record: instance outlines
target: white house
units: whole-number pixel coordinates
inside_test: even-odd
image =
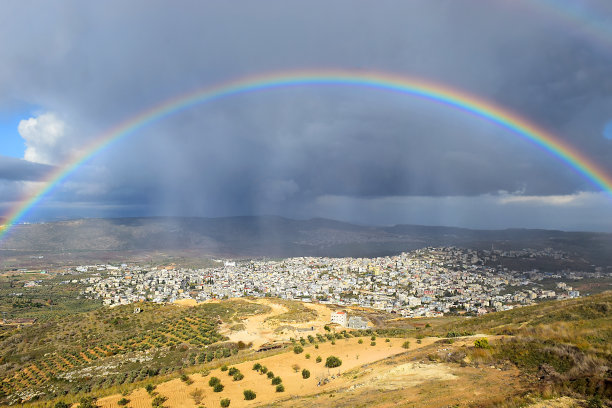
[[[348,318],[347,313],[344,311],[335,311],[337,312],[332,312],[331,317],[331,322],[334,323],[338,324],[344,327],[346,327]]]

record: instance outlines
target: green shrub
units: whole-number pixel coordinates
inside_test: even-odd
[[[363,339],[359,339],[358,342],[358,344],[363,344]]]
[[[164,402],[167,400],[167,397],[161,396],[162,395],[158,395],[153,399],[152,403],[152,407],[156,408],[157,407],[162,407]]]
[[[98,407],[98,406],[94,397],[82,397],[79,404],[79,408],[94,408]]]
[[[306,355],[305,353],[305,358],[308,359],[310,359],[311,355],[307,353]]]
[[[228,367],[225,363],[221,368],[220,370],[223,372],[228,371]]]
[[[267,373],[267,377],[270,379],[272,379],[274,377],[274,373],[272,371],[268,371]]]
[[[306,379],[310,377],[310,371],[306,369],[303,369],[302,371],[302,375],[303,379]]]
[[[224,408],[229,407],[230,405],[231,400],[226,398],[227,399],[222,399],[220,402],[220,406]]]
[[[402,348],[407,349],[409,349],[410,345],[410,341],[404,341],[403,345],[402,343]]]
[[[371,341],[370,345],[373,346],[377,345],[376,344],[376,342],[375,341]]]
[[[68,408],[71,406],[65,402],[61,401],[58,401],[54,406],[54,408]]]
[[[285,390],[284,386],[281,384],[280,384],[276,386],[276,392],[284,392]]]
[[[244,377],[244,375],[240,372],[238,372],[233,375],[233,380],[235,381],[239,381],[243,379]]]
[[[250,390],[245,390],[243,393],[245,401],[246,400],[252,400],[256,398],[256,394],[254,391]]]
[[[271,382],[272,385],[277,385],[281,383],[282,381],[282,379],[281,378],[277,376],[278,377],[274,377]]]
[[[299,354],[303,352],[303,347],[298,345],[294,346],[293,350],[295,354]]]
[[[256,363],[254,364],[252,369],[255,371],[259,371],[261,368],[262,367],[260,363]]]
[[[333,368],[341,366],[342,362],[338,357],[334,356],[328,356],[326,360],[325,366],[329,368]]]
[[[320,363],[322,360],[321,356],[317,356],[315,361],[317,362],[315,363]]]
[[[218,384],[220,384],[220,379],[216,377],[211,377],[208,382],[209,386],[213,387]]]
[[[217,383],[213,388],[213,391],[218,393],[219,392],[223,391],[224,387],[221,383]]]
[[[129,399],[123,398],[121,399],[116,403],[121,406],[127,405],[130,401]]]
[[[486,338],[483,338],[475,340],[474,345],[475,348],[484,349],[488,349],[491,347],[488,342],[488,339]]]

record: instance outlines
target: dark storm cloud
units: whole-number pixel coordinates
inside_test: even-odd
[[[28,161],[6,156],[0,156],[0,180],[21,181],[36,181],[41,179],[54,170],[53,166],[29,162]]]
[[[118,122],[171,96],[241,76],[264,72],[319,67],[390,72],[442,82],[492,100],[549,129],[612,171],[612,144],[601,136],[601,128],[612,119],[612,55],[585,34],[542,12],[526,12],[527,2],[440,1],[420,2],[390,1],[288,2],[119,2],[1,3],[0,12],[0,98],[23,101],[60,116],[70,130],[50,153],[73,151]],[[122,206],[162,213],[217,215],[293,212],[326,195],[368,199],[393,196],[474,196],[507,192],[529,195],[556,195],[595,190],[593,186],[549,154],[499,128],[461,112],[426,101],[373,90],[319,87],[269,91],[235,97],[195,108],[147,128],[111,147],[55,192],[55,201],[79,200],[84,206],[107,205],[120,214]],[[36,170],[23,168],[19,177],[36,178]]]

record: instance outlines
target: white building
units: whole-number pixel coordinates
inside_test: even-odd
[[[342,327],[346,327],[347,325],[347,313],[344,311],[338,311],[336,312],[332,312],[331,317],[331,322],[334,323],[341,325]]]

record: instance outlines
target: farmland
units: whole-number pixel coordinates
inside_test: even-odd
[[[610,398],[607,375],[610,360],[610,292],[586,298],[548,303],[472,318],[399,319],[394,314],[347,308],[350,313],[361,313],[375,318],[377,326],[367,330],[348,330],[328,324],[330,309],[325,305],[301,304],[271,298],[216,301],[191,306],[144,303],[51,318],[29,326],[6,328],[2,338],[3,398],[6,403],[26,402],[33,407],[52,405],[59,401],[75,403],[85,396],[95,397],[99,406],[111,408],[122,406],[141,408],[155,406],[178,407],[219,406],[229,400],[232,407],[265,405],[306,407],[327,406],[390,406],[401,400],[408,406],[451,406],[458,397],[468,406],[528,406],[551,400],[564,404],[585,404],[593,398]],[[280,348],[257,352],[260,345],[272,342],[282,344]],[[338,364],[328,365],[329,358],[338,359]],[[254,393],[254,399],[246,399],[246,391]]]
[[[98,309],[94,311],[50,319],[28,327],[4,329],[1,340],[3,376],[0,391],[3,398],[14,398],[25,399],[90,391],[134,382],[175,371],[187,366],[202,363],[229,356],[238,352],[238,344],[223,342],[228,339],[217,331],[218,325],[224,321],[239,320],[245,316],[266,311],[266,306],[242,301],[230,301],[222,304],[211,303],[195,307],[165,306],[144,303],[111,309]],[[140,313],[134,313],[135,308],[139,309]],[[149,362],[145,368],[142,363]]]

